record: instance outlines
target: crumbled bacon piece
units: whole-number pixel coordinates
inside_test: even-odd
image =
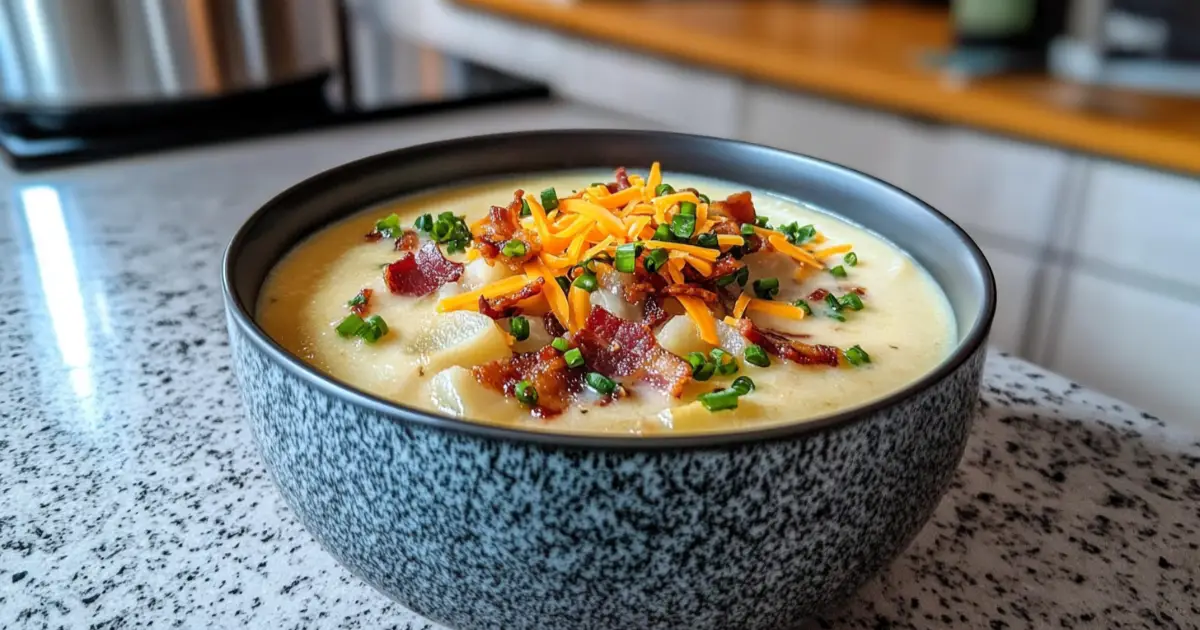
[[[715,212],[730,217],[740,224],[755,222],[756,214],[750,191],[744,191],[730,195],[723,201],[715,201],[710,204],[710,212]]]
[[[761,346],[769,353],[802,365],[823,365],[836,368],[840,363],[841,351],[836,347],[824,345],[813,345],[793,340],[777,332],[758,328],[749,318],[739,319],[737,327],[740,333],[750,342]]]
[[[742,235],[738,223],[734,220],[718,222],[711,231],[717,234],[729,234],[743,236],[744,244],[738,248],[730,249],[731,253],[735,249],[739,251],[743,254],[754,253],[764,248],[765,242],[763,238],[757,235]]]
[[[381,240],[383,237],[382,233],[377,231],[373,231],[364,235],[364,239],[369,242],[375,242]]]
[[[420,239],[418,233],[411,229],[407,229],[402,232],[401,238],[396,239],[394,247],[396,251],[414,251],[420,246]]]
[[[446,259],[437,244],[431,240],[415,252],[406,252],[397,260],[384,268],[384,278],[388,288],[392,293],[409,296],[422,296],[430,294],[444,284],[458,280],[462,273],[464,266]]]
[[[661,298],[654,295],[645,295],[643,305],[642,323],[653,329],[668,320],[671,316],[663,307]]]
[[[515,397],[515,389],[518,382],[526,379],[537,391],[538,401],[531,411],[537,417],[548,418],[561,414],[572,401],[575,394],[582,391],[585,373],[584,368],[570,368],[560,353],[550,346],[546,346],[536,352],[516,353],[510,357],[473,367],[472,372],[478,382],[509,397]]]
[[[825,299],[830,293],[826,290],[822,288],[818,288],[809,294],[807,299],[813,301],[821,301]]]
[[[745,264],[735,259],[732,255],[727,253],[721,255],[713,265],[711,273],[709,277],[714,279],[734,273],[740,269]]]
[[[363,316],[368,312],[370,300],[373,293],[373,289],[363,287],[355,298],[351,301],[352,305],[350,309],[355,315]]]
[[[868,293],[864,287],[856,286],[849,289],[849,291],[854,293],[860,296],[864,296]]]
[[[566,335],[567,330],[553,313],[547,313],[543,315],[543,326],[546,332],[552,337],[560,337]]]
[[[514,192],[513,199],[507,207],[492,206],[486,216],[470,227],[478,250],[484,258],[490,260],[499,258],[515,271],[521,271],[524,263],[537,256],[541,248],[540,241],[535,232],[526,230],[521,226],[520,219],[524,191],[519,189]],[[522,241],[525,246],[525,254],[513,257],[501,255],[504,244],[512,240]]]
[[[632,185],[629,180],[626,168],[622,166],[617,168],[615,174],[615,184],[609,184],[608,187],[609,191],[613,193],[630,188]]]
[[[495,320],[513,316],[519,313],[518,303],[541,293],[545,280],[539,276],[532,282],[513,293],[489,299],[481,295],[479,299],[479,312]]]
[[[632,377],[643,380],[675,397],[680,397],[684,387],[691,379],[691,369],[687,362],[659,346],[650,327],[643,323],[626,321],[600,307],[593,307],[582,329],[575,334],[574,340],[583,354],[588,368],[611,377]]]
[[[718,297],[716,293],[712,291],[693,284],[675,284],[669,285],[660,291],[660,294],[670,296],[679,296],[679,295],[696,297],[708,303],[714,303],[718,301]]]

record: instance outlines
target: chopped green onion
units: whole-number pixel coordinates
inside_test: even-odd
[[[804,311],[806,315],[812,315],[812,311],[811,307],[806,300],[798,299],[793,302],[793,306],[797,307]]]
[[[380,233],[385,237],[390,238],[396,233],[400,231],[400,219],[398,215],[394,213],[384,218],[377,221],[375,225],[375,230]]]
[[[386,323],[380,315],[372,315],[366,319],[363,325],[355,334],[369,343],[373,343],[383,336],[386,335],[389,329]]]
[[[844,351],[845,358],[853,365],[858,366],[872,362],[871,361],[869,354],[858,345],[856,345]]]
[[[734,274],[736,280],[740,287],[744,288],[749,280],[749,270],[748,266],[744,265]]]
[[[655,196],[659,197],[670,194],[674,194],[675,190],[670,184],[662,183],[656,187],[655,192]]]
[[[549,188],[542,191],[540,195],[542,205],[547,212],[558,208],[559,202],[556,192],[554,188]]]
[[[659,224],[656,228],[651,240],[669,242],[672,240],[671,235],[671,230],[669,224]]]
[[[682,241],[686,241],[692,237],[696,227],[696,215],[686,215],[681,213],[675,215],[671,222],[671,233],[678,239]]]
[[[590,273],[583,273],[576,278],[572,285],[590,293],[595,291],[598,287],[597,279],[595,275]]]
[[[361,291],[345,304],[346,306],[351,308],[363,305],[367,301],[366,297],[362,291]]]
[[[512,258],[520,257],[526,255],[527,251],[527,245],[521,240],[514,239],[506,242],[502,248],[501,252],[504,256]]]
[[[731,389],[725,389],[700,395],[698,399],[702,406],[711,412],[736,409],[738,405],[738,392]]]
[[[855,252],[851,251],[843,257],[844,263],[848,266],[853,267],[858,264],[858,258]]]
[[[727,251],[735,260],[739,260],[743,258],[745,254],[743,246],[733,246]]]
[[[730,386],[730,389],[738,392],[742,396],[746,395],[753,391],[756,387],[752,379],[746,376],[740,376],[734,380]]]
[[[744,351],[744,357],[746,362],[759,367],[768,367],[771,363],[770,359],[765,350],[760,346],[756,344],[748,344]]]
[[[707,360],[703,353],[696,351],[692,351],[685,358],[691,367],[693,376],[694,376],[707,361]]]
[[[801,227],[796,230],[794,244],[801,244],[813,238],[816,234],[816,229],[814,225],[810,224]]]
[[[859,311],[863,309],[864,305],[859,295],[853,292],[851,292],[842,296],[840,300],[841,305],[855,311]]]
[[[538,394],[536,388],[527,380],[520,380],[515,387],[515,396],[520,403],[528,406],[532,406],[536,404],[538,400]]]
[[[589,387],[601,394],[605,395],[612,394],[616,388],[616,383],[611,379],[597,372],[590,372],[586,375],[585,380]]]
[[[847,277],[847,273],[845,269],[841,264],[830,269],[830,274],[838,278],[843,278]]]
[[[664,267],[669,257],[668,251],[661,248],[653,250],[644,257],[644,265],[646,270],[652,273],[657,273],[660,269]]]
[[[431,231],[431,235],[436,241],[441,242],[448,239],[453,229],[452,223],[442,220],[435,223]]]
[[[830,318],[840,322],[843,322],[847,321],[846,317],[842,314],[837,312],[831,311],[827,311],[826,315]]]
[[[363,319],[356,314],[348,314],[337,326],[336,330],[340,337],[348,337],[356,335],[359,330],[366,325]]]
[[[571,284],[570,280],[563,276],[557,276],[555,279],[557,283],[560,287],[564,294],[569,292]]]
[[[417,230],[428,233],[432,230],[434,223],[432,215],[427,213],[418,217],[414,223],[414,226]]]
[[[606,184],[602,182],[594,182],[588,187],[592,187],[603,186],[607,188]]]
[[[831,294],[827,294],[825,298],[826,303],[832,311],[836,312],[840,312],[843,308],[843,306],[839,300]]]
[[[636,242],[619,245],[616,250],[615,267],[617,271],[624,273],[634,273],[636,266],[636,258],[640,253],[642,248],[641,244]]]
[[[528,319],[522,316],[515,316],[510,319],[509,326],[511,333],[517,341],[523,341],[529,337],[530,333],[530,325]]]
[[[583,366],[584,362],[584,358],[580,349],[578,348],[573,348],[566,351],[563,355],[563,357],[569,367],[574,368]]]
[[[737,372],[739,367],[735,358],[730,354],[719,348],[714,348],[710,353],[711,358],[716,367],[717,374],[724,376],[731,375]]]
[[[718,277],[715,282],[718,287],[723,287],[728,285],[734,282],[737,278],[738,271],[735,271],[730,273],[723,276]]]
[[[531,216],[531,209],[527,199],[522,199],[522,207],[520,213],[520,217],[526,217]]]
[[[696,204],[688,201],[680,202],[679,214],[690,216],[695,216],[697,208],[696,209]]]
[[[716,364],[710,361],[706,361],[693,375],[693,378],[697,381],[707,381],[716,373]]]
[[[745,223],[741,225],[740,230],[741,235],[746,236],[752,236],[755,234],[754,225],[750,223]]]
[[[701,203],[710,204],[711,202],[710,198],[706,195],[702,193],[698,193],[697,196]]]
[[[765,228],[769,228],[769,218],[761,215],[756,217],[755,221],[755,225],[759,227]]]
[[[710,233],[704,233],[697,236],[696,245],[703,247],[717,249],[719,248],[719,243],[717,235],[714,233],[708,232]]]
[[[552,341],[550,345],[556,350],[561,352],[565,352],[569,347],[569,342],[563,337],[555,337]]]
[[[768,300],[772,300],[779,293],[779,282],[777,278],[772,277],[755,280],[753,284],[753,291],[758,298]]]
[[[452,254],[464,251],[473,238],[463,216],[456,216],[450,212],[443,212],[438,215],[430,231],[430,235],[437,243],[446,245],[447,253]]]

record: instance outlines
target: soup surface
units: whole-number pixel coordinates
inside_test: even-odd
[[[293,249],[268,276],[258,307],[258,321],[275,341],[325,373],[366,391],[408,405],[475,421],[561,432],[650,434],[734,431],[813,418],[880,398],[929,372],[949,354],[956,340],[955,321],[941,289],[905,253],[871,232],[797,202],[720,181],[658,171],[657,164],[648,172],[570,172],[534,175],[427,193],[370,209],[320,231]]]

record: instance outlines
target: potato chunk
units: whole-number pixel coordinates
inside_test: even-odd
[[[658,343],[665,349],[679,356],[685,356],[689,353],[695,351],[707,353],[712,347],[701,339],[694,323],[687,316],[674,316],[665,323],[656,335]]]
[[[505,335],[489,317],[471,311],[454,311],[435,316],[409,346],[408,351],[417,356],[419,363],[427,373],[440,371],[451,366],[471,367],[508,356],[510,352]]]
[[[503,395],[480,384],[469,369],[459,366],[452,366],[437,373],[430,381],[430,399],[434,407],[441,412],[455,417],[487,420],[493,418],[510,403]]]

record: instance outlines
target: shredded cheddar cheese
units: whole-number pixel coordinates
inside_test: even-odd
[[[716,346],[720,346],[720,340],[717,331],[715,319],[707,305],[701,299],[691,296],[681,296],[676,298],[684,308],[687,315],[695,325],[702,340],[707,343]]]
[[[575,332],[583,328],[590,311],[590,293],[576,286],[572,286],[569,292],[568,300],[570,307],[570,320],[568,328],[571,332]]]
[[[815,251],[812,253],[815,258],[821,259],[836,255],[850,252],[854,247],[850,244],[842,244],[829,247]]]
[[[660,248],[685,252],[701,259],[712,262],[716,260],[721,253],[716,250],[689,244],[661,241],[652,240],[645,243],[646,247],[651,248]]]
[[[611,209],[622,208],[632,202],[637,201],[642,199],[642,189],[638,187],[631,187],[610,195],[605,188],[606,196],[599,197],[593,202],[604,208]]]
[[[581,199],[568,199],[560,201],[560,207],[564,211],[578,214],[593,220],[605,232],[619,238],[624,238],[625,227],[621,220],[608,209]]]
[[[479,297],[484,297],[489,299],[517,292],[523,288],[531,282],[531,278],[524,275],[515,275],[495,281],[476,290],[445,298],[440,301],[437,306],[438,312],[447,312],[457,310],[477,310]]]
[[[732,317],[735,319],[741,319],[743,316],[752,299],[753,299],[749,293],[743,292],[738,298],[732,312]]]
[[[806,315],[805,311],[800,308],[787,303],[760,299],[750,299],[747,310],[760,313],[798,320],[804,319]]]

